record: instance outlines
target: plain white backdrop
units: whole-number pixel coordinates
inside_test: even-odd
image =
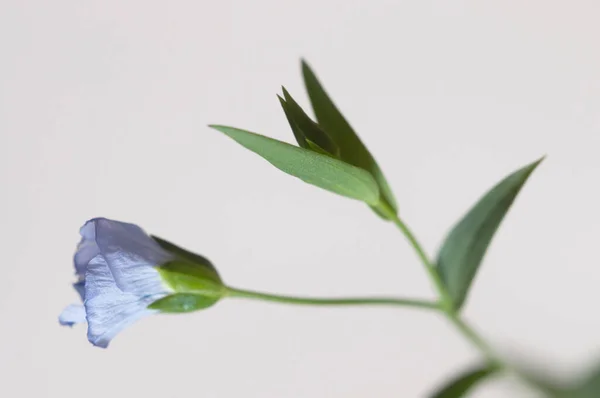
[[[0,269],[0,396],[21,397],[424,397],[438,384],[479,360],[477,352],[438,315],[407,309],[323,309],[288,307],[255,302],[225,301],[202,313],[146,318],[118,336],[107,351],[93,347],[85,340],[85,327],[59,328],[57,314],[76,299],[71,259],[82,223],[96,215],[137,223],[147,230],[210,257],[227,283],[239,287],[299,295],[357,295],[380,294],[433,297],[433,291],[414,254],[393,226],[377,218],[366,206],[312,187],[284,174],[206,125],[210,123],[230,124],[291,142],[293,138],[275,95],[283,84],[308,109],[299,68],[300,56],[307,59],[380,164],[396,194],[402,214],[432,255],[451,226],[486,190],[506,174],[546,153],[548,158],[530,179],[495,239],[471,293],[464,315],[501,351],[511,357],[523,357],[564,378],[572,377],[600,358],[600,262],[596,250],[600,236],[600,54],[598,50],[600,4],[596,1],[274,1],[3,1],[0,7]],[[476,390],[474,397],[535,397],[509,379],[497,379]]]

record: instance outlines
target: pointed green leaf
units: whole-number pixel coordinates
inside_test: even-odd
[[[378,187],[372,176],[366,171],[331,157],[307,149],[301,148],[254,133],[226,126],[209,126],[225,134],[243,146],[259,155],[281,170],[308,183],[347,197],[360,200],[372,205],[378,202],[379,194]]]
[[[453,301],[455,308],[459,309],[465,301],[469,288],[493,236],[523,185],[542,159],[537,161],[514,172],[499,183],[484,196],[477,203],[450,232],[440,250],[437,262],[438,271]]]
[[[309,149],[321,154],[329,156],[331,156],[332,155],[315,143],[308,139],[306,139],[307,149]]]
[[[306,139],[306,137],[294,120],[292,115],[285,100],[277,94],[277,96],[283,109],[289,124],[291,128],[295,138],[300,147],[307,149],[310,149]]]
[[[313,121],[295,101],[283,86],[284,100],[279,97],[287,118],[300,146],[306,148],[311,148],[306,144],[309,140],[327,153],[336,157],[339,151],[337,147],[326,133],[320,128],[318,124]],[[298,139],[299,134],[303,139]]]
[[[332,101],[315,75],[306,62],[302,60],[302,69],[305,85],[319,125],[331,138],[339,149],[339,157],[346,162],[370,172],[377,182],[379,187],[386,211],[374,210],[384,218],[390,218],[387,214],[391,208],[393,214],[397,214],[397,204],[390,187],[375,160],[339,110]]]
[[[155,309],[167,313],[182,313],[195,311],[207,308],[219,301],[219,297],[208,296],[186,293],[179,293],[177,294],[169,295],[154,302],[147,307],[150,309]]]
[[[470,370],[462,374],[448,383],[432,395],[431,398],[457,398],[465,396],[469,391],[479,383],[492,375],[497,371],[497,367],[491,367],[487,365],[484,365]]]

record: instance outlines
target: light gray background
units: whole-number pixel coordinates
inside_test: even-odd
[[[597,251],[600,228],[600,156],[600,58],[598,50],[600,4],[596,1],[201,1],[3,1],[0,7],[0,237],[2,251],[0,287],[0,396],[41,397],[422,397],[453,373],[476,362],[479,355],[437,315],[402,309],[325,309],[295,308],[252,302],[226,301],[207,311],[183,316],[158,316],[141,321],[117,337],[108,351],[94,348],[85,340],[85,327],[59,328],[56,315],[75,299],[71,261],[80,226],[88,217],[103,216],[132,222],[212,258],[228,284],[289,294],[324,295],[396,294],[433,297],[432,289],[412,251],[391,224],[383,223],[362,204],[308,186],[280,172],[205,125],[212,123],[232,124],[288,141],[293,140],[275,96],[282,83],[306,106],[298,59],[306,56],[381,165],[395,191],[402,213],[432,253],[452,224],[488,188],[507,173],[545,153],[550,155],[526,186],[488,253],[464,313],[503,352],[540,363],[563,377],[573,375],[600,356],[600,266]],[[476,397],[535,396],[503,378],[477,390]]]

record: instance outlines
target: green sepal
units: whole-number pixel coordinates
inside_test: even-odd
[[[207,295],[221,297],[225,292],[225,288],[218,275],[208,268],[200,264],[192,263],[185,260],[178,259],[159,266],[157,269],[163,280],[175,293],[189,293]]]
[[[163,312],[176,313],[189,312],[203,309],[212,306],[223,297],[227,293],[227,289],[221,281],[217,273],[212,269],[201,263],[194,263],[178,257],[177,259],[157,267],[157,269],[164,283],[176,293],[167,296],[152,303],[148,308],[159,310]]]
[[[159,245],[175,257],[175,259],[160,266],[157,269],[163,281],[174,293],[158,300],[149,305],[148,308],[171,313],[191,312],[212,306],[222,297],[226,294],[227,289],[222,282],[215,268],[207,258],[182,248],[170,242],[155,236],[151,236]]]
[[[189,293],[179,293],[167,296],[154,302],[147,307],[150,309],[155,309],[167,313],[182,313],[191,312],[208,308],[215,304],[221,298],[219,297],[208,296]]]
[[[169,252],[177,258],[181,259],[206,268],[209,269],[214,273],[216,278],[220,280],[219,276],[216,269],[210,261],[205,257],[187,250],[168,241],[159,237],[152,235],[151,237],[165,250]]]

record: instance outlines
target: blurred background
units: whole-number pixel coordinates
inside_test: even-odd
[[[142,320],[118,336],[107,351],[93,347],[86,340],[85,327],[59,328],[57,315],[74,301],[72,258],[81,224],[96,215],[137,223],[149,231],[211,258],[229,285],[286,294],[335,296],[380,294],[433,297],[433,291],[412,250],[391,224],[381,221],[364,205],[312,187],[284,174],[206,125],[212,123],[229,124],[291,142],[293,138],[275,95],[282,84],[308,109],[300,73],[300,57],[307,59],[382,167],[398,199],[400,211],[432,255],[453,223],[490,187],[506,174],[546,153],[548,158],[529,180],[493,242],[465,307],[465,316],[501,351],[511,358],[523,358],[561,378],[571,378],[600,358],[600,263],[594,251],[600,236],[600,54],[598,50],[600,4],[596,1],[274,1],[3,1],[0,5],[0,234],[2,257],[0,285],[0,396],[23,397],[282,397],[426,397],[437,385],[478,361],[479,354],[438,315],[407,309],[342,309],[302,308],[230,299],[204,312],[179,316],[160,315]],[[476,389],[474,397],[537,397],[509,379],[499,378]]]

